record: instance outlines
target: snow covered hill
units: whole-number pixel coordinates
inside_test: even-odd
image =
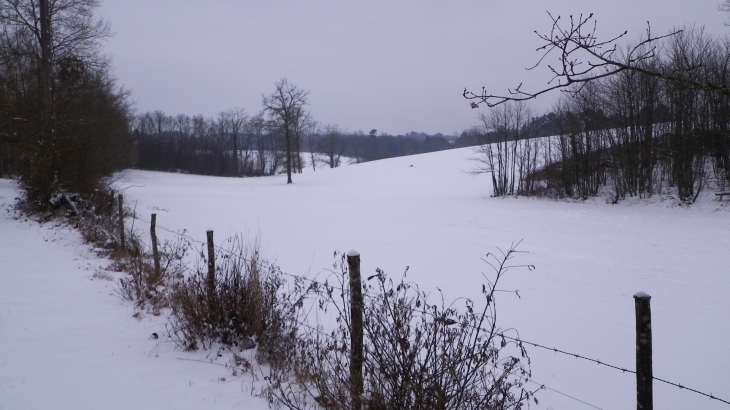
[[[481,285],[490,270],[481,257],[523,239],[516,264],[535,264],[536,270],[514,269],[506,276],[503,288],[520,292],[499,294],[499,323],[503,328],[516,328],[522,338],[628,368],[634,368],[634,292],[645,291],[653,297],[654,375],[726,398],[730,397],[730,298],[730,217],[729,208],[709,197],[688,210],[660,200],[608,205],[597,199],[583,203],[522,198],[490,199],[489,177],[469,175],[471,150],[461,149],[294,174],[294,184],[287,186],[285,177],[234,179],[128,170],[118,182],[142,219],[156,212],[158,225],[173,231],[185,229],[202,243],[207,229],[213,229],[218,243],[237,232],[260,237],[263,252],[289,274],[323,277],[331,267],[333,251],[359,250],[365,277],[379,267],[396,277],[409,265],[408,278],[434,294],[441,288],[448,300],[466,296],[479,302]],[[164,328],[163,318],[150,317],[139,321],[131,317],[132,309],[114,295],[112,282],[91,278],[103,261],[94,258],[74,233],[16,219],[3,209],[0,227],[0,409],[38,408],[266,408],[266,402],[249,394],[250,377],[232,376],[219,366],[179,359],[207,360],[205,351],[193,354],[175,350],[172,345],[148,339],[150,334]],[[529,346],[534,380],[552,389],[540,392],[538,409],[632,408],[636,376]],[[679,409],[693,408],[724,409],[727,405],[654,382],[656,408]],[[16,194],[11,182],[0,180],[0,200],[6,208]],[[173,233],[159,231],[161,239],[172,239]],[[148,229],[139,219],[135,226]]]

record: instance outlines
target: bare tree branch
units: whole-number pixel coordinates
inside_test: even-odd
[[[535,51],[542,53],[536,64],[526,70],[532,70],[544,63],[548,57],[557,54],[557,65],[546,64],[552,75],[547,87],[537,91],[524,91],[521,83],[513,89],[508,89],[506,94],[491,94],[484,86],[479,94],[464,88],[463,97],[471,101],[469,106],[476,108],[483,104],[492,107],[511,101],[526,101],[555,90],[574,93],[579,91],[586,83],[617,74],[624,71],[631,71],[666,80],[679,83],[697,90],[715,91],[730,97],[730,87],[726,82],[716,83],[709,81],[687,78],[684,74],[696,70],[701,66],[686,67],[681,70],[666,70],[650,68],[649,61],[657,57],[656,50],[663,40],[679,34],[682,30],[676,30],[662,36],[653,36],[648,21],[645,37],[624,54],[618,53],[618,41],[626,36],[626,31],[607,40],[601,40],[596,36],[597,21],[592,14],[586,16],[580,15],[576,20],[572,15],[564,25],[560,16],[556,17],[548,12],[552,25],[550,32],[546,34],[534,33],[545,43]],[[730,0],[721,6],[730,9]],[[578,88],[567,88],[577,84]]]

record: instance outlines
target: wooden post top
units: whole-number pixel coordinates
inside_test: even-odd
[[[635,294],[632,296],[636,299],[650,299],[651,297],[650,295],[642,291],[640,291]]]

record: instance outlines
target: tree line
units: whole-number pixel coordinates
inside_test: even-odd
[[[721,90],[730,72],[730,40],[711,37],[698,27],[689,27],[666,36],[662,47],[648,45],[618,49],[612,58],[635,65],[637,70],[621,70],[610,75],[570,85],[548,115],[533,120],[524,101],[500,101],[482,117],[480,154],[476,172],[492,172],[495,196],[514,194],[580,198],[604,194],[613,202],[629,197],[645,197],[662,193],[675,194],[682,202],[691,203],[709,186],[724,190],[730,183],[730,96]],[[546,133],[554,136],[547,138],[535,138]],[[720,84],[716,88],[696,84]],[[643,58],[636,60],[637,51]]]
[[[275,92],[262,98],[262,109],[250,117],[243,108],[234,108],[221,112],[215,117],[180,115],[172,116],[160,111],[147,112],[134,116],[131,127],[136,149],[136,167],[140,169],[179,172],[219,176],[264,176],[286,171],[289,184],[292,174],[301,173],[305,167],[325,167],[334,168],[340,166],[345,157],[357,163],[399,156],[410,155],[453,148],[457,145],[450,142],[441,134],[431,135],[413,132],[403,135],[378,134],[374,128],[367,134],[361,131],[349,132],[336,124],[322,124],[314,120],[306,108],[308,94],[284,79],[275,83]]]

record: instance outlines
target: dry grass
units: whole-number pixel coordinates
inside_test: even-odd
[[[191,275],[174,283],[170,288],[169,301],[171,312],[170,336],[180,346],[186,349],[209,349],[216,343],[245,350],[258,346],[257,357],[260,363],[269,363],[280,359],[293,345],[296,332],[294,313],[295,309],[282,289],[284,281],[278,267],[260,257],[257,247],[236,236],[227,242],[227,249],[216,251],[216,268],[214,282],[210,283],[207,270],[199,268]],[[207,260],[201,259],[197,265],[207,267]]]

